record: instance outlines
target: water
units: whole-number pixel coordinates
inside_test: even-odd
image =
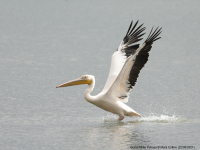
[[[63,0],[57,1],[49,0],[37,1],[13,0],[9,1],[1,0],[0,5],[0,74],[0,97],[0,149],[7,150],[31,150],[39,149],[43,150],[68,149],[138,149],[133,146],[195,146],[196,149],[200,149],[199,140],[200,127],[199,92],[200,69],[199,48],[200,35],[199,26],[199,1],[186,1],[182,0],[172,1],[97,1],[67,1]],[[141,72],[136,86],[131,92],[128,105],[141,114],[144,118],[132,118],[126,117],[122,122],[118,122],[116,116],[106,112],[86,102],[83,97],[83,93],[87,87],[86,85],[55,89],[56,86],[67,81],[80,77],[85,74],[95,75],[96,85],[92,95],[99,93],[104,86],[109,71],[111,54],[116,50],[128,28],[131,20],[140,20],[147,28],[147,34],[153,25],[163,27],[162,39],[156,41],[150,54],[149,60]]]

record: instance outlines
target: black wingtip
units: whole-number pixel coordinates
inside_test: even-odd
[[[140,20],[138,20],[133,27],[132,26],[133,21],[131,23],[129,27],[128,31],[126,35],[130,35],[137,25],[139,21]],[[130,28],[132,27],[132,29]]]
[[[143,26],[143,24],[142,24],[136,28],[137,25],[139,21],[138,19],[134,25],[133,26],[133,21],[131,21],[131,23],[125,36],[123,40],[124,44],[129,45],[130,45],[137,42],[141,40],[142,39],[138,40],[142,35],[145,35],[142,33],[146,28],[141,26]]]
[[[132,20],[127,32],[126,35],[128,35],[128,33],[130,30],[132,26],[133,20]]]
[[[159,28],[158,26],[154,31],[153,31],[153,26],[149,34],[149,36],[147,38],[146,41],[145,41],[146,43],[153,43],[155,41],[161,38],[161,37],[158,37],[162,31],[161,31],[162,27]],[[153,32],[152,32],[153,31]]]

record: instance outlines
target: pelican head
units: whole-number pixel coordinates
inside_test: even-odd
[[[82,77],[68,82],[62,84],[56,87],[56,88],[63,87],[71,86],[83,84],[88,84],[88,85],[92,84],[93,80],[93,76],[91,75],[83,75]]]

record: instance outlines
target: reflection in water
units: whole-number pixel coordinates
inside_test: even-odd
[[[152,115],[147,117],[137,118],[131,118],[131,121],[124,122],[120,122],[118,121],[116,116],[114,115],[108,115],[110,116],[103,117],[103,123],[94,127],[88,128],[86,132],[85,139],[85,143],[87,148],[94,149],[97,147],[105,148],[108,147],[112,149],[125,149],[136,146],[147,146],[151,145],[151,143],[149,135],[156,130],[155,129],[159,122],[160,123],[179,123],[184,122],[187,120],[185,118],[173,116],[162,115],[156,116],[157,115]]]
[[[85,136],[85,143],[87,148],[94,149],[97,147],[105,148],[116,149],[126,149],[131,147],[129,146],[139,146],[144,145],[142,146],[149,144],[149,137],[145,135],[144,131],[141,131],[139,127],[140,127],[141,123],[126,123],[115,120],[116,121],[107,122],[109,121],[104,122],[101,126],[90,128],[89,128],[87,133]]]

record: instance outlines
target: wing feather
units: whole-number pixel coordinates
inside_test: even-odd
[[[138,27],[135,29],[138,23],[138,20],[132,28],[133,21],[132,21],[124,38],[116,52],[112,55],[110,71],[108,76],[107,81],[102,91],[103,92],[107,92],[116,79],[125,63],[127,58],[131,55],[133,55],[138,48],[139,48],[139,44],[133,45],[135,43],[143,39],[142,38],[139,38],[145,34],[146,33],[142,33],[145,29],[145,27],[141,28],[143,24]]]
[[[135,54],[131,55],[126,61],[123,67],[118,76],[114,82],[111,87],[108,91],[107,94],[114,96],[116,96],[120,100],[124,102],[128,102],[129,93],[130,91],[135,85],[141,69],[142,69],[148,60],[149,55],[149,51],[151,50],[153,42],[160,38],[161,37],[158,37],[161,32],[161,27],[160,29],[156,28],[156,29],[152,34],[152,29],[148,37],[142,45],[136,50]]]

